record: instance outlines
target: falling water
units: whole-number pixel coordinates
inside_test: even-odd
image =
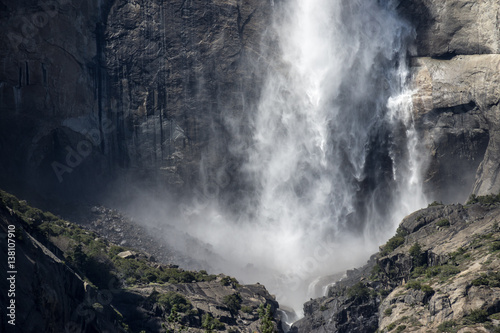
[[[394,3],[369,0],[293,0],[274,4],[274,24],[267,39],[274,42],[262,47],[270,54],[265,82],[257,108],[250,111],[248,123],[238,125],[250,128],[250,138],[233,130],[232,139],[235,153],[244,162],[240,167],[240,181],[248,191],[239,195],[244,207],[234,214],[220,204],[205,206],[198,212],[198,220],[190,215],[188,232],[213,246],[213,250],[223,258],[222,269],[248,282],[261,281],[277,296],[279,301],[300,310],[304,301],[313,295],[308,295],[308,285],[320,276],[338,273],[361,264],[392,234],[403,216],[426,204],[421,189],[420,171],[423,163],[411,115],[411,93],[406,86],[408,71],[406,63],[407,46],[412,38],[412,29],[396,15]]]

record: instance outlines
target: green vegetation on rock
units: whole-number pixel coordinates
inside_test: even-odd
[[[99,287],[107,288],[109,282],[113,277],[128,284],[171,283],[186,283],[216,280],[216,275],[210,275],[205,271],[195,272],[187,271],[177,268],[162,267],[161,270],[143,256],[123,258],[117,255],[130,249],[114,245],[109,245],[107,241],[100,239],[96,233],[86,230],[79,226],[64,220],[49,212],[44,212],[36,208],[31,207],[24,201],[20,201],[14,196],[0,190],[1,201],[23,220],[32,231],[39,233],[58,244],[63,244],[58,247],[63,252],[67,262],[83,276]],[[237,283],[236,279],[227,277],[231,285]]]
[[[170,312],[174,307],[176,311],[181,312],[186,312],[192,308],[191,303],[182,295],[178,293],[172,291],[168,291],[161,294],[156,295],[156,302],[163,306],[166,312]]]
[[[240,309],[241,309],[241,305],[242,299],[239,293],[238,293],[233,294],[224,296],[222,303],[226,306],[233,315],[237,314]]]
[[[483,323],[487,321],[488,319],[488,313],[486,310],[482,309],[476,309],[471,311],[471,313],[464,318],[464,324],[468,325],[472,324]]]
[[[394,251],[395,249],[404,244],[405,240],[405,238],[407,235],[407,231],[399,227],[397,230],[396,235],[394,236],[390,239],[388,241],[383,247],[381,252],[381,256],[385,256]]]
[[[401,326],[398,326],[395,332],[403,332],[406,328],[408,326],[404,325],[399,325]]]
[[[129,306],[133,308],[132,313],[140,318],[151,315],[151,322],[156,321],[164,332],[183,332],[203,328],[207,332],[227,329],[227,332],[238,332],[242,325],[238,322],[224,324],[211,313],[205,313],[205,307],[194,308],[188,298],[189,294],[183,295],[183,290],[193,290],[187,286],[172,286],[168,284],[189,284],[195,282],[207,282],[216,280],[217,276],[209,274],[205,271],[185,271],[173,265],[165,265],[154,262],[149,255],[126,247],[114,245],[93,232],[75,224],[64,220],[54,214],[30,207],[25,201],[20,201],[15,197],[0,190],[0,208],[4,218],[16,224],[16,239],[21,242],[24,235],[24,245],[31,245],[31,236],[62,260],[61,265],[68,265],[72,270],[65,270],[69,274],[78,273],[77,282],[82,277],[92,289],[100,289],[108,292],[110,288],[121,296],[113,298],[113,303],[122,306]],[[231,314],[236,315],[240,309],[248,314],[254,312],[258,305],[258,300],[254,297],[267,297],[259,291],[240,286],[237,280],[231,277],[224,276],[218,284],[199,284],[200,288],[215,288],[218,295],[226,295],[228,291],[234,292],[222,298],[203,294],[195,302],[206,302],[210,307],[215,306],[224,312],[221,302],[225,305]],[[88,304],[89,311],[107,316],[112,312],[116,324],[126,332],[139,332],[145,328],[136,322],[125,323],[124,318],[116,309],[113,304],[98,302],[91,298],[92,302]],[[243,298],[235,289],[258,294],[244,299],[248,306],[242,307]],[[268,318],[274,328],[273,317],[266,311],[261,321],[265,327]],[[133,297],[135,303],[123,305],[122,300]],[[245,325],[258,320],[252,316],[247,316]],[[153,290],[149,297],[144,296],[144,291],[151,290],[151,286]]]
[[[496,287],[500,287],[500,272],[490,272],[486,273],[483,273],[477,278],[472,281],[472,285],[475,286],[485,286]]]
[[[384,310],[384,315],[387,316],[391,316],[392,314],[392,307],[390,307]]]
[[[391,323],[386,327],[388,332],[394,330],[392,329],[396,328],[397,323],[396,325],[396,323]]]
[[[452,321],[445,321],[441,323],[438,327],[438,331],[441,332],[445,332],[454,333],[458,331],[459,327],[459,326],[455,321],[451,320]]]
[[[490,251],[492,252],[499,251],[500,249],[500,241],[495,241],[490,244]]]
[[[238,281],[234,277],[224,276],[221,280],[220,282],[222,286],[229,286],[238,287],[240,286]]]
[[[259,318],[261,322],[260,329],[262,333],[275,333],[273,318],[271,309],[271,305],[264,306],[264,304],[261,304],[258,310]]]
[[[427,278],[431,278],[437,276],[444,280],[459,273],[461,271],[459,267],[453,265],[447,264],[443,264],[445,265],[434,266],[430,267],[425,270],[425,275]]]
[[[449,227],[450,225],[450,221],[447,219],[442,219],[440,220],[435,224],[439,227]]]
[[[241,305],[241,310],[242,312],[247,313],[249,314],[253,312],[254,308],[250,306],[244,306],[246,305],[242,306]]]
[[[359,301],[363,301],[369,298],[370,294],[370,290],[366,285],[361,282],[359,282],[347,289],[346,293],[348,298],[354,300]]]
[[[467,249],[463,247],[460,247],[460,248],[453,252],[449,253],[450,258],[452,263],[458,264],[466,259],[470,258],[470,253],[467,253]]]
[[[410,257],[412,258],[413,267],[417,267],[424,266],[426,263],[426,258],[425,253],[422,252],[422,248],[418,242],[416,242],[409,250]]]
[[[432,295],[434,292],[433,288],[429,285],[425,284],[423,284],[419,281],[412,280],[408,282],[405,287],[407,289],[419,290],[423,292],[424,292],[427,297]]]
[[[220,319],[215,318],[209,313],[205,313],[202,317],[202,326],[205,330],[208,333],[213,332],[213,330],[223,330],[225,329],[225,325],[218,320]]]
[[[476,196],[475,194],[471,194],[468,199],[468,200],[466,204],[469,205],[477,203],[479,203],[483,205],[492,205],[498,203],[500,203],[500,194],[493,194],[482,196]]]

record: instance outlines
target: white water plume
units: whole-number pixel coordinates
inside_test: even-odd
[[[304,301],[311,295],[307,294],[308,284],[319,276],[337,273],[364,263],[393,232],[402,217],[426,204],[421,188],[422,158],[411,114],[411,94],[406,87],[408,72],[406,62],[407,44],[411,41],[412,29],[397,16],[394,3],[369,0],[293,0],[274,4],[274,25],[269,39],[277,42],[262,46],[275,55],[269,61],[268,73],[256,110],[249,110],[248,123],[234,125],[234,119],[226,119],[230,128],[250,127],[251,137],[232,131],[233,152],[242,162],[239,171],[241,185],[247,191],[233,194],[241,204],[236,214],[219,202],[192,207],[185,215],[185,232],[213,246],[213,251],[225,259],[215,264],[248,283],[260,281],[278,296],[278,301],[300,310]]]

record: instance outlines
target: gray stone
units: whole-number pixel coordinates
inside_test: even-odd
[[[500,53],[500,41],[499,18],[500,4],[495,0],[485,0],[481,1],[469,0],[449,0],[445,1],[431,0],[401,0],[399,10],[415,26],[417,34],[417,56],[439,56],[448,57],[459,54],[475,54]]]
[[[430,154],[426,180],[432,199],[448,202],[464,202],[470,193],[483,194],[500,191],[500,185],[497,180],[498,168],[498,151],[495,147],[497,129],[499,125],[497,107],[500,97],[500,55],[485,55],[457,56],[450,60],[442,60],[430,58],[413,58],[414,83],[416,90],[413,98],[414,110],[418,127]]]
[[[129,250],[125,251],[124,251],[117,254],[117,256],[118,256],[124,259],[129,258],[133,259],[135,257],[135,253]]]

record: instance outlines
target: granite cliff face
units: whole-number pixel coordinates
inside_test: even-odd
[[[245,112],[258,98],[260,72],[266,66],[257,66],[266,58],[258,50],[269,20],[271,2],[265,0],[204,2],[200,1],[118,1],[42,0],[0,1],[1,51],[0,91],[1,125],[0,155],[3,161],[0,172],[3,185],[22,191],[23,187],[31,192],[38,190],[42,196],[75,197],[85,193],[96,194],[109,182],[122,176],[129,182],[138,180],[159,188],[182,189],[196,184],[204,151],[203,168],[207,169],[224,155],[228,138],[225,134],[223,117],[244,117]]]
[[[96,176],[96,185],[105,177],[106,163],[103,157],[110,148],[103,132],[103,73],[100,58],[100,33],[98,27],[104,15],[95,2],[63,1],[2,1],[0,5],[1,49],[2,70],[0,76],[1,139],[0,152],[2,158],[1,175],[3,184],[21,190],[40,191],[49,197],[51,188],[60,193],[75,194],[84,186],[85,179]],[[59,178],[52,168],[52,162],[61,163],[55,167],[59,172]]]
[[[414,24],[416,31],[416,48],[412,62],[414,75],[413,82],[417,92],[414,96],[414,109],[416,122],[430,152],[427,176],[428,190],[433,199],[449,202],[464,202],[470,192],[483,195],[490,193],[497,193],[500,189],[498,177],[498,121],[500,92],[498,88],[500,67],[499,48],[500,39],[499,20],[500,5],[495,1],[484,1],[480,2],[463,0],[439,2],[435,1],[417,0],[419,1],[401,1],[399,8],[401,13]]]
[[[272,37],[267,34],[273,2],[265,0],[198,1],[52,0],[1,0],[0,5],[0,167],[0,184],[20,192],[36,192],[43,198],[79,198],[98,193],[114,180],[173,190],[183,190],[198,186],[200,170],[207,175],[234,161],[227,144],[229,137],[227,118],[241,125],[259,98],[259,89],[269,54],[262,54],[261,40]],[[433,207],[408,217],[403,223],[403,243],[371,260],[367,267],[350,272],[346,280],[337,284],[327,297],[305,304],[306,317],[293,328],[301,332],[397,330],[413,327],[415,331],[470,330],[483,331],[498,328],[498,251],[497,208],[478,204]],[[432,199],[447,202],[464,202],[470,193],[481,195],[500,192],[500,104],[500,4],[493,0],[401,0],[398,9],[416,28],[416,40],[412,60],[414,116],[421,137],[430,152],[426,174],[427,191]],[[56,255],[57,250],[27,235],[20,247],[24,269],[38,279],[25,292],[39,297],[25,307],[34,310],[44,326],[59,332],[73,315],[63,309],[74,308],[94,292]],[[257,313],[255,300],[277,306],[260,286],[247,287],[247,311],[233,312],[222,304],[224,297],[238,292],[231,283],[213,294],[216,282],[204,281],[182,286],[157,287],[164,293],[181,291],[194,305],[201,294],[214,296],[195,312],[167,320],[171,310],[149,298],[155,292],[143,286],[116,300],[141,304],[136,308],[124,305],[137,328],[151,313],[155,319],[148,323],[153,330],[163,323],[192,325],[193,329],[202,329],[202,313],[209,312],[230,327],[256,329]],[[109,305],[91,309],[97,315],[90,321],[76,320],[76,328],[85,331],[100,329],[118,330],[116,313]],[[423,261],[417,264],[409,253],[418,241]],[[16,216],[2,208],[2,228]],[[53,285],[42,283],[50,280],[45,265],[58,273]],[[61,313],[60,320],[43,321]],[[404,315],[414,308],[419,316]],[[33,265],[33,257],[44,264]],[[58,288],[65,284],[66,294]]]
[[[260,79],[264,68],[260,45],[270,19],[271,6],[269,1],[264,0],[240,1],[187,2],[183,1],[154,1],[142,2],[116,1],[111,9],[105,30],[106,48],[105,52],[106,68],[110,82],[110,93],[109,106],[113,113],[112,117],[120,131],[119,142],[123,166],[136,170],[160,181],[161,186],[195,186],[201,168],[208,170],[214,165],[218,166],[227,153],[226,119],[233,117],[243,117],[245,111],[258,101]],[[201,152],[205,153],[201,164]]]

